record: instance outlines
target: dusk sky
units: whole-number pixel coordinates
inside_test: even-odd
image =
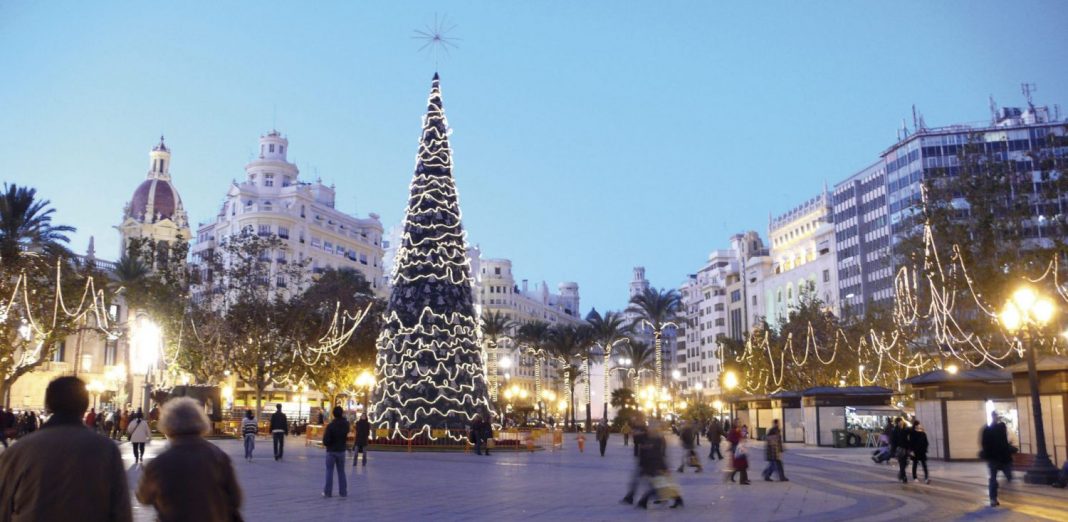
[[[92,234],[100,257],[118,257],[120,212],[149,169],[148,153],[162,132],[173,153],[172,175],[194,225],[213,219],[232,179],[241,179],[259,136],[274,127],[286,135],[303,179],[336,183],[340,210],[380,214],[387,229],[403,217],[434,61],[411,36],[444,14],[460,47],[439,62],[465,227],[486,256],[511,258],[517,279],[579,282],[585,311],[624,308],[632,267],[642,264],[655,287],[675,287],[701,266],[710,250],[725,248],[730,235],[751,228],[766,238],[768,215],[786,211],[879,158],[915,105],[930,126],[989,122],[988,95],[1004,106],[1023,106],[1020,82],[1037,83],[1036,103],[1068,107],[1068,2],[1022,2],[734,2],[28,2],[0,1],[0,181],[33,186],[57,208],[56,221],[78,227],[71,246],[81,253]]]

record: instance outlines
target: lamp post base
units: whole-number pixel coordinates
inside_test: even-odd
[[[1049,460],[1048,456],[1040,456],[1035,459],[1033,464],[1027,469],[1024,475],[1024,482],[1028,484],[1034,484],[1047,485],[1052,484],[1058,479],[1059,471],[1053,463]]]

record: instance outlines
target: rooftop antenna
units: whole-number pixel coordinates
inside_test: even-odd
[[[989,105],[991,117],[991,123],[992,125],[997,123],[997,116],[998,108],[996,102],[991,94],[988,99],[989,99]]]
[[[1032,98],[1032,94],[1037,91],[1037,85],[1033,83],[1021,83],[1021,91],[1024,95],[1030,109],[1034,109]]]
[[[919,128],[916,106],[915,104],[912,104],[912,110],[913,128],[918,130]]]

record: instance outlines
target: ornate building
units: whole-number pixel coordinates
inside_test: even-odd
[[[160,136],[160,142],[150,151],[150,167],[145,180],[138,186],[123,211],[123,221],[118,227],[122,239],[120,256],[125,252],[130,239],[143,238],[159,241],[173,242],[179,239],[189,241],[191,237],[187,215],[178,192],[172,184],[170,171],[171,153]]]
[[[259,155],[245,166],[246,176],[245,181],[232,183],[214,221],[199,226],[192,254],[194,262],[200,261],[228,237],[245,232],[266,236],[276,235],[288,243],[288,252],[278,253],[277,263],[307,262],[312,273],[319,273],[328,268],[352,268],[362,273],[378,295],[384,296],[383,273],[383,228],[378,215],[373,213],[366,218],[351,216],[335,208],[335,189],[317,180],[313,183],[300,181],[298,167],[287,160],[288,140],[275,129],[259,139]]]

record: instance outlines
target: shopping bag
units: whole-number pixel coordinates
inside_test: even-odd
[[[677,485],[668,474],[654,476],[652,479],[652,484],[660,500],[667,500],[679,497],[679,491]]]
[[[698,457],[695,452],[690,452],[689,457],[688,455],[687,465],[691,467],[701,467],[700,461]]]

